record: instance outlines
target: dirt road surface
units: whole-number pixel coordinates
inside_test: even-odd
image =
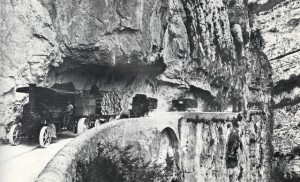
[[[35,180],[45,167],[49,161],[53,158],[56,153],[68,143],[77,136],[69,132],[65,132],[58,135],[58,139],[53,139],[51,144],[46,148],[41,148],[37,142],[25,142],[17,146],[13,146],[9,144],[0,144],[0,182],[34,182]]]

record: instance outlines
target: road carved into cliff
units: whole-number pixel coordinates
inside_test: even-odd
[[[28,143],[28,142],[21,144],[18,146],[5,145],[1,146],[1,150],[0,171],[1,171],[0,180],[2,182],[31,182],[35,180],[42,171],[47,164],[53,157],[58,151],[71,141],[72,141],[75,135],[68,133],[62,133],[57,140],[54,140],[52,144],[51,144],[46,148],[41,148],[38,143]]]

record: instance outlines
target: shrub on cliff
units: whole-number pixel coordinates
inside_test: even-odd
[[[155,162],[146,162],[143,157],[134,155],[133,154],[132,146],[129,146],[122,148],[114,144],[108,143],[100,143],[98,149],[98,157],[87,164],[79,163],[77,165],[77,170],[76,181],[93,182],[143,182],[164,181],[168,181],[171,179],[175,182],[180,181],[178,175],[174,159],[168,156],[166,162],[167,165],[158,164]]]
[[[276,160],[277,160],[276,164],[272,167],[271,174],[271,181],[274,182],[299,182],[300,180],[300,176],[294,172],[287,172],[287,162],[288,162],[286,158],[285,157],[280,159],[277,156]]]

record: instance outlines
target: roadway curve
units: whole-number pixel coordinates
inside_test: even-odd
[[[51,159],[55,156],[57,152],[77,136],[69,132],[63,132],[65,133],[58,134],[58,138],[53,140],[51,144],[46,148],[41,148],[37,142],[33,143],[25,142],[17,146],[13,146],[8,144],[3,146],[1,143],[0,150],[1,154],[0,163],[0,182],[33,182],[38,176],[42,171]]]

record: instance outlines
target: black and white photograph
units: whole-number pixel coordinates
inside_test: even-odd
[[[0,182],[300,182],[300,0],[0,0]]]

